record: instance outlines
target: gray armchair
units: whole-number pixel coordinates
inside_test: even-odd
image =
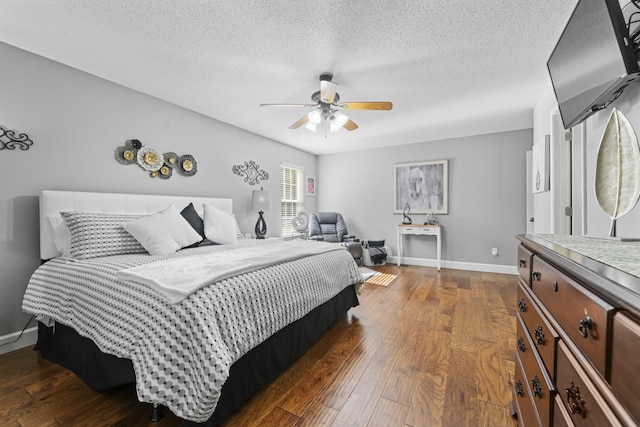
[[[359,240],[355,236],[348,233],[346,224],[341,214],[336,212],[315,212],[310,215],[309,220],[309,240],[314,240],[339,243],[346,247],[354,258],[358,265],[362,265],[362,247]]]

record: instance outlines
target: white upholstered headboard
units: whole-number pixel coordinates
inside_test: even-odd
[[[40,256],[43,261],[56,257],[59,253],[56,249],[50,224],[47,217],[59,215],[60,212],[71,211],[140,214],[151,214],[168,207],[172,204],[180,211],[190,203],[194,204],[196,210],[201,216],[203,211],[203,204],[208,204],[232,214],[232,199],[183,196],[149,195],[131,194],[106,193],[45,190],[41,192],[40,199]]]

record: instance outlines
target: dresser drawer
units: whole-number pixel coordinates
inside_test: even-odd
[[[632,319],[619,311],[614,317],[613,326],[613,332],[611,374],[611,387],[612,391],[619,401],[634,418],[637,423],[640,424],[640,387],[638,377],[640,370],[640,325]]]
[[[518,355],[516,358],[516,363],[514,383],[513,393],[517,411],[518,425],[521,427],[540,426],[540,422],[537,413],[534,409],[533,403],[531,399],[531,394],[527,382],[519,357]]]
[[[528,286],[531,287],[531,264],[533,253],[522,245],[518,245],[518,263],[517,267],[520,275]]]
[[[532,400],[539,416],[539,420],[542,426],[550,426],[551,422],[553,399],[555,390],[544,368],[537,352],[525,328],[520,316],[517,316],[517,353],[523,369]]]
[[[558,344],[557,381],[558,395],[562,397],[562,402],[575,426],[582,427],[620,426],[621,425],[595,387],[562,340]]]
[[[406,234],[427,235],[437,235],[439,231],[439,226],[401,226],[400,229],[401,234]]]
[[[565,406],[560,395],[556,395],[554,399],[554,418],[553,427],[575,427],[568,412],[567,411]]]
[[[589,359],[593,365],[605,379],[609,378],[607,351],[608,336],[610,329],[610,322],[613,311],[613,307],[543,260],[534,255],[532,266],[532,289],[535,294],[574,342]]]
[[[524,283],[521,280],[518,285],[517,294],[518,310],[531,339],[533,343],[536,347],[549,376],[553,382],[555,376],[556,344],[559,337],[554,328],[550,326],[545,317],[539,311],[536,304],[532,299]]]

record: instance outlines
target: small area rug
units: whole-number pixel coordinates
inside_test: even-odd
[[[364,278],[366,283],[382,286],[388,286],[398,276],[375,271],[366,267],[359,267],[362,274]]]
[[[372,270],[366,267],[360,266],[359,268],[366,282],[371,278],[378,275],[381,275],[382,273]]]

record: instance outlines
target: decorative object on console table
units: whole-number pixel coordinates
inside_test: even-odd
[[[14,150],[17,146],[22,150],[27,150],[33,145],[33,141],[29,138],[27,134],[21,133],[16,137],[15,131],[9,130],[0,125],[0,150]]]
[[[136,139],[131,139],[126,141],[124,145],[116,148],[115,153],[115,158],[118,163],[125,165],[137,164],[142,169],[149,172],[149,177],[156,178],[167,179],[172,176],[174,169],[179,174],[183,176],[192,176],[196,174],[197,170],[197,163],[194,157],[188,154],[180,156],[173,152],[162,153],[153,146],[143,146],[140,140]]]
[[[431,161],[395,164],[394,169],[394,213],[398,214],[402,213],[404,208],[408,203],[416,213],[426,214],[428,212],[439,214],[448,214],[448,161],[443,159],[438,161]]]
[[[424,225],[437,225],[439,224],[439,220],[437,216],[434,214],[430,212],[426,214],[425,217]]]
[[[411,219],[408,215],[410,212],[410,205],[407,203],[404,208],[403,211],[403,217],[402,224],[408,225],[412,224],[412,220]]]
[[[397,241],[398,249],[397,266],[402,265],[403,249],[403,235],[429,235],[436,236],[437,258],[437,269],[441,270],[441,249],[442,245],[441,240],[441,224],[433,225],[415,226],[411,225],[399,224],[397,230]]]
[[[635,133],[631,125],[623,114],[614,107],[603,133],[598,152],[595,176],[595,188],[596,198],[600,206],[611,218],[611,225],[608,237],[616,237],[616,221],[634,208],[640,196],[640,151]]]
[[[260,180],[269,180],[269,173],[261,169],[260,170],[260,165],[251,160],[243,162],[245,164],[235,165],[232,168],[232,172],[237,175],[244,176],[244,181],[251,185],[256,185],[260,183]]]
[[[255,227],[255,233],[257,239],[264,239],[266,235],[267,231],[266,223],[263,217],[264,211],[271,211],[271,203],[270,192],[264,190],[261,186],[261,190],[253,190],[252,194],[251,209],[259,212],[259,217]]]

